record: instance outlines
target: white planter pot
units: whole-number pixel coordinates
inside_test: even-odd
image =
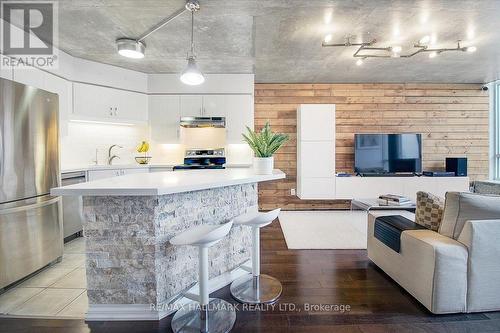
[[[264,158],[254,157],[254,161],[253,163],[254,169],[256,174],[265,175],[271,175],[274,167],[274,157],[268,157]]]

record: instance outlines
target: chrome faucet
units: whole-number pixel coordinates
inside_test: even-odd
[[[108,165],[112,165],[112,163],[113,159],[117,158],[119,159],[120,157],[116,155],[111,155],[112,151],[113,148],[115,147],[119,148],[123,148],[122,146],[115,144],[113,145],[111,145],[108,150]]]

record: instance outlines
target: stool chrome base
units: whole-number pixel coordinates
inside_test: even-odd
[[[201,318],[203,313],[200,304],[197,302],[192,302],[185,305],[175,313],[171,323],[172,330],[176,333],[178,332],[187,333],[195,332],[198,333],[228,333],[232,328],[236,319],[236,313],[233,305],[223,300],[215,298],[211,298],[207,307],[206,315],[206,321],[202,321]]]
[[[262,274],[255,278],[252,274],[246,275],[232,282],[230,289],[231,295],[238,301],[242,303],[257,304],[265,304],[274,303],[280,296],[282,292],[282,285],[278,280],[268,275]]]

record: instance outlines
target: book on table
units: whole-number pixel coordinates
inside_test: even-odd
[[[384,195],[380,195],[378,199],[385,200],[392,202],[404,203],[405,202],[411,202],[409,198],[403,196],[390,194],[386,194]]]
[[[412,204],[412,202],[411,201],[407,201],[401,202],[389,200],[382,199],[378,199],[377,201],[380,206],[411,206]]]

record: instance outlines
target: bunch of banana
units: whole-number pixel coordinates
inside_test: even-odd
[[[142,141],[140,145],[138,145],[137,150],[137,152],[141,153],[145,153],[149,151],[149,147],[150,147],[148,142],[146,141]]]

